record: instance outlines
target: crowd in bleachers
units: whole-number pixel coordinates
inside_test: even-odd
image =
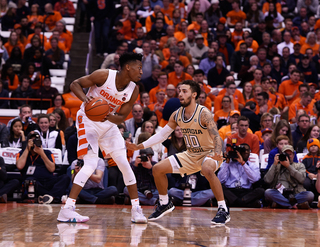
[[[143,75],[139,83],[140,94],[126,122],[118,126],[125,139],[139,144],[164,127],[173,111],[180,106],[178,96],[180,81],[191,79],[199,83],[202,90],[198,103],[206,107],[212,112],[227,154],[233,145],[243,145],[243,157],[224,161],[218,174],[229,206],[244,206],[257,207],[266,206],[291,208],[295,207],[306,208],[313,200],[317,200],[320,190],[319,122],[320,112],[320,97],[318,79],[320,72],[319,50],[320,46],[320,8],[318,0],[268,0],[264,1],[244,0],[240,2],[236,0],[194,0],[190,1],[150,0],[137,1],[123,0],[118,2],[107,1],[82,1],[88,18],[94,23],[97,56],[104,57],[101,69],[119,69],[119,57],[125,52],[142,53]],[[32,102],[32,107],[47,109],[47,115],[40,115],[36,122],[31,119],[31,108],[21,99],[10,102],[10,106],[20,107],[20,116],[8,124],[8,139],[2,142],[4,146],[24,149],[31,130],[38,134],[44,148],[60,150],[61,162],[67,165],[77,161],[77,134],[73,124],[81,102],[72,92],[60,94],[51,87],[49,69],[61,66],[63,53],[70,51],[72,38],[65,29],[65,23],[57,18],[59,11],[51,16],[56,25],[46,22],[46,29],[53,31],[52,38],[43,44],[41,13],[53,12],[49,5],[31,6],[25,24],[21,16],[19,22],[8,28],[20,31],[12,31],[7,43],[2,46],[2,70],[0,88],[0,96],[8,97],[8,90],[18,98],[52,98],[52,108],[49,102]],[[154,205],[157,194],[152,175],[152,165],[170,155],[185,150],[183,134],[178,127],[166,142],[141,152],[128,150],[127,156],[136,175],[140,201],[148,205]],[[183,191],[191,187],[191,205],[212,205],[214,196],[206,179],[199,174],[183,177],[169,174],[169,195],[177,205],[183,205]],[[120,172],[113,160],[101,153],[107,167],[102,173],[109,178],[99,188],[112,187],[108,200],[87,198],[90,203],[114,203],[113,196],[118,204],[128,195]],[[77,169],[75,163],[67,172],[70,180]],[[16,13],[28,13],[20,10],[23,1],[19,1]],[[280,153],[287,155],[285,161],[279,160]],[[1,101],[2,108],[9,107],[7,102]],[[141,155],[147,155],[147,161],[141,161]],[[28,30],[34,30],[32,34],[24,35]],[[285,200],[279,196],[277,190],[284,196]],[[242,168],[236,169],[239,162]],[[10,2],[11,9],[16,9]],[[54,201],[59,201],[56,195]]]

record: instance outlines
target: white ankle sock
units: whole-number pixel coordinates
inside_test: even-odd
[[[160,205],[164,205],[168,204],[169,201],[168,194],[164,195],[159,195],[159,197]]]
[[[218,201],[218,209],[220,207],[224,208],[227,213],[228,211],[225,201],[224,200],[222,201]]]
[[[69,197],[68,198],[65,204],[64,208],[68,208],[73,207],[75,206],[76,200]]]
[[[139,198],[135,198],[137,199],[131,199],[131,201],[132,207],[137,206],[139,206]]]

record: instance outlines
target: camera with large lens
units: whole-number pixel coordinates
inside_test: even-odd
[[[289,157],[287,153],[280,153],[279,156],[279,161],[282,161],[280,162],[285,161],[287,160],[287,156],[289,160]]]
[[[240,153],[244,153],[246,151],[246,147],[243,145],[233,145],[227,144],[227,147],[229,147],[233,150],[230,150],[227,154],[227,158],[234,159],[238,158],[238,155],[236,151],[238,151]]]
[[[294,189],[292,188],[284,188],[283,191],[283,196],[289,200],[289,202],[292,206],[296,204],[297,202],[297,201],[294,195]]]
[[[36,135],[35,139],[33,139],[33,142],[35,146],[40,147],[41,147],[42,143],[41,139],[39,135]]]
[[[76,166],[77,164],[77,166],[82,168],[84,164],[84,160],[80,159],[78,159],[77,162]]]
[[[143,193],[146,197],[147,199],[151,199],[153,196],[153,195],[151,191],[148,186],[143,186],[139,188],[139,192]]]
[[[148,158],[147,154],[142,154],[141,153],[140,158],[142,162],[147,162],[148,160]]]

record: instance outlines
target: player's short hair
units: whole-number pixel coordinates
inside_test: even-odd
[[[130,52],[126,53],[125,52],[122,56],[121,54],[119,61],[121,69],[122,67],[123,69],[125,65],[129,63],[138,61],[142,61],[142,54],[141,54]]]
[[[189,85],[192,92],[192,93],[195,92],[197,93],[197,95],[195,99],[197,100],[200,95],[201,91],[200,85],[196,82],[192,80],[186,80],[184,81],[180,84],[185,85]]]

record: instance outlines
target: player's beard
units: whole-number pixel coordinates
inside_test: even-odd
[[[186,107],[190,105],[191,101],[191,96],[189,97],[185,100],[184,100],[182,104],[180,100],[181,106]]]

